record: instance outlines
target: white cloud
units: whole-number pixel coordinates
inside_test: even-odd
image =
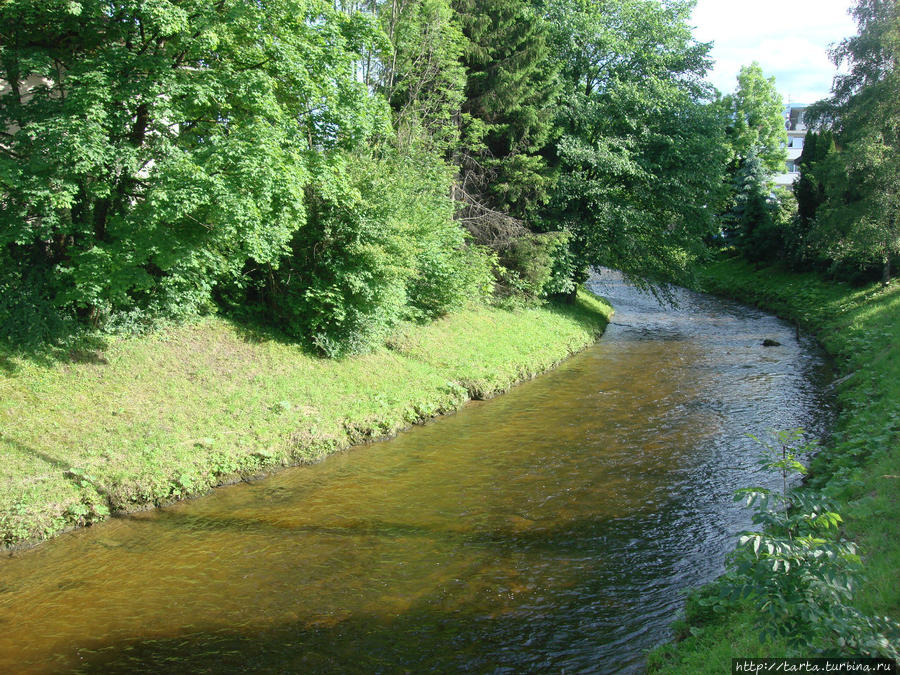
[[[752,2],[739,2],[732,0],[699,0],[692,16],[696,39],[705,42],[713,42],[712,57],[716,63],[708,78],[724,94],[734,90],[740,67],[758,60],[766,76],[776,76],[776,85],[786,100],[809,103],[827,96],[836,70],[828,55],[828,49],[843,39],[856,33],[856,25],[847,12],[855,3],[851,0],[756,0]]]

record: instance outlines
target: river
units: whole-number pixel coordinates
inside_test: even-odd
[[[758,468],[760,448],[748,435],[801,426],[822,436],[830,418],[827,363],[811,339],[796,340],[793,328],[762,311],[679,289],[675,309],[639,292],[610,272],[591,282],[617,309],[603,340],[551,372],[496,399],[469,404],[459,413],[404,432],[395,439],[340,453],[315,466],[287,470],[265,480],[221,489],[204,498],[109,521],[0,560],[0,672],[527,672],[632,672],[640,669],[645,651],[666,639],[687,589],[715,577],[750,515],[730,498],[739,486],[779,483]],[[766,337],[782,344],[763,348]]]

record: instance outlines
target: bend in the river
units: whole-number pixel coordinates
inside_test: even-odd
[[[402,434],[397,439],[334,456],[317,466],[286,471],[265,481],[223,489],[206,498],[116,520],[0,561],[0,672],[73,670],[195,672],[240,670],[369,672],[474,670],[492,672],[630,670],[638,668],[644,651],[665,638],[686,590],[719,574],[725,553],[749,517],[730,497],[739,486],[776,481],[758,472],[759,447],[747,436],[799,425],[820,434],[827,424],[829,406],[822,393],[828,369],[814,343],[796,341],[792,327],[762,312],[703,295],[678,290],[678,308],[667,308],[607,272],[593,287],[615,305],[617,313],[601,342],[552,372],[503,396]],[[782,344],[763,348],[766,337]]]

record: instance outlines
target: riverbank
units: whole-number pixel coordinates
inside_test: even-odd
[[[797,324],[800,330],[815,335],[835,361],[838,377],[834,384],[840,409],[831,439],[813,463],[810,484],[835,501],[838,512],[844,517],[843,533],[859,545],[866,577],[853,605],[866,614],[900,618],[900,587],[896,584],[900,560],[900,431],[900,283],[854,288],[844,284],[827,282],[812,274],[795,274],[771,268],[759,269],[737,258],[713,263],[699,273],[700,289],[761,307]],[[783,656],[792,652],[785,643],[760,643],[751,608],[739,606],[725,616],[709,613],[700,603],[689,601],[685,621],[675,626],[680,640],[652,652],[647,664],[650,672],[730,673],[731,658]]]
[[[131,512],[202,494],[215,486],[262,475],[282,467],[312,462],[353,445],[394,434],[403,428],[458,409],[469,400],[491,397],[548,369],[598,339],[613,310],[603,301],[582,290],[574,304],[512,310],[482,307],[461,311],[427,325],[405,325],[381,348],[370,354],[338,360],[318,358],[275,336],[260,334],[217,317],[135,338],[109,339],[93,348],[42,359],[0,353],[0,454],[5,465],[0,490],[0,548],[33,544],[71,528],[103,520],[111,514]]]

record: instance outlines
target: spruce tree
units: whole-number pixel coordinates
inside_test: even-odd
[[[457,158],[460,163],[462,188],[491,208],[523,219],[547,199],[552,185],[551,173],[543,154],[553,135],[555,106],[558,92],[557,74],[552,64],[546,23],[522,0],[456,0],[454,5],[469,43],[463,58],[467,73],[465,100],[462,107],[462,148]]]
[[[800,176],[794,184],[793,189],[798,205],[798,218],[804,230],[808,229],[814,222],[818,209],[825,200],[825,196],[823,180],[824,163],[835,151],[834,135],[829,131],[825,130],[819,132],[811,131],[806,136],[802,153],[798,161],[800,172]]]
[[[736,225],[736,243],[746,258],[753,261],[773,260],[780,253],[781,241],[773,216],[773,206],[769,197],[769,187],[763,159],[758,155],[755,149],[751,149],[747,157],[742,163],[736,174],[735,181],[736,198],[731,220]]]

